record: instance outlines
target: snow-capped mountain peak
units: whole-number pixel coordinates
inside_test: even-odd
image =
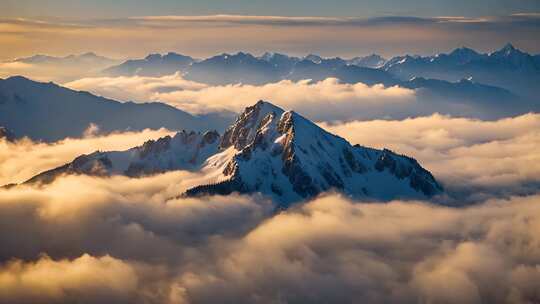
[[[358,146],[353,146],[344,139],[326,131],[294,111],[285,111],[267,102],[259,101],[256,105],[246,108],[234,125],[226,131],[220,146],[220,152],[205,163],[204,172],[212,172],[207,184],[187,190],[186,195],[192,196],[196,195],[261,192],[272,197],[284,206],[293,202],[309,198],[329,190],[340,191],[357,198],[385,200],[396,198],[411,198],[428,197],[439,193],[443,190],[430,173],[421,167],[414,159],[399,155],[387,150],[379,150]],[[217,175],[215,170],[222,170]]]
[[[272,118],[279,117],[283,113],[282,109],[268,102],[260,100],[254,105],[246,108],[243,113],[239,115],[235,123],[226,130],[221,140],[220,148],[223,149],[233,146],[238,150],[242,149],[250,142],[254,139],[257,131],[264,119],[268,119],[268,115],[272,114]]]
[[[202,134],[182,131],[172,137],[168,136],[147,142],[140,146],[125,151],[99,152],[80,156],[70,163],[32,178],[29,182],[48,182],[60,174],[82,174],[103,175],[120,174],[134,177],[180,169],[200,172],[202,185],[186,190],[185,196],[258,192],[271,197],[282,207],[298,201],[310,198],[326,191],[338,191],[356,198],[375,200],[388,200],[398,198],[423,198],[442,193],[442,188],[428,171],[421,167],[414,159],[385,150],[378,150],[351,144],[341,137],[331,134],[294,111],[286,111],[268,102],[260,101],[254,105],[246,108],[221,138],[215,131]]]

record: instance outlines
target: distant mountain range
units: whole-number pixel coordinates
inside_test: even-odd
[[[261,84],[278,81],[284,79],[291,79],[295,80],[304,79],[320,80],[330,77],[336,77],[346,82],[355,82],[364,81],[369,84],[374,83],[392,83],[396,80],[382,71],[377,71],[373,68],[384,65],[385,59],[377,55],[373,55],[346,60],[339,58],[324,58],[312,54],[302,58],[289,56],[277,53],[266,53],[258,58],[248,53],[240,52],[235,54],[222,54],[202,60],[197,60],[191,57],[173,53],[169,53],[165,55],[152,54],[143,59],[135,60],[129,60],[119,65],[110,67],[103,71],[104,75],[117,76],[130,76],[134,75],[149,76],[161,76],[168,75],[181,71],[187,79],[214,85],[221,84],[241,83],[252,84]]]
[[[292,203],[313,197],[318,194],[332,189],[360,199],[390,200],[397,198],[425,198],[442,193],[443,189],[429,172],[420,166],[416,160],[387,150],[380,150],[349,144],[345,139],[329,133],[307,119],[292,111],[285,111],[267,102],[260,101],[239,115],[235,123],[230,126],[222,136],[215,132],[198,133],[194,132],[179,132],[173,137],[168,136],[125,151],[99,152],[80,156],[70,163],[42,173],[30,179],[25,183],[48,183],[61,174],[122,175],[136,177],[174,170],[187,169],[202,173],[201,184],[186,191],[184,196],[215,195],[225,195],[233,192],[246,193],[260,192],[273,198],[282,207],[286,207]]]
[[[225,114],[209,114],[205,116],[195,116],[163,103],[147,103],[141,104],[129,102],[124,103],[96,96],[87,92],[71,90],[52,83],[46,83],[36,82],[19,76],[0,80],[0,126],[10,129],[18,137],[27,136],[36,140],[52,141],[62,139],[66,137],[80,137],[88,126],[92,123],[98,125],[101,131],[106,133],[121,130],[139,130],[147,128],[157,129],[163,127],[173,130],[199,130],[216,129],[221,130],[232,121],[232,116]]]
[[[417,56],[407,55],[394,57],[388,60],[376,54],[348,59],[336,58],[324,58],[315,54],[299,57],[276,53],[266,53],[261,56],[255,56],[248,53],[223,54],[200,60],[192,57],[171,52],[164,55],[151,54],[142,59],[127,60],[119,65],[117,60],[111,59],[91,53],[61,57],[41,55],[17,59],[13,61],[48,67],[55,67],[87,72],[91,70],[93,75],[99,74],[113,76],[162,76],[181,72],[186,79],[214,85],[242,83],[247,84],[264,84],[287,79],[292,80],[311,79],[315,81],[332,77],[337,78],[346,83],[354,83],[361,82],[369,85],[381,83],[387,86],[397,85],[410,86],[406,82],[413,78],[435,79],[455,83],[467,78],[475,83],[506,89],[513,95],[535,100],[540,92],[540,55],[531,55],[508,44],[498,50],[486,55],[464,47],[456,49],[448,54],[443,53],[432,56]],[[73,80],[76,71],[61,78]],[[85,77],[90,73],[84,73]]]
[[[537,98],[540,88],[540,63],[538,55],[534,56],[519,50],[509,43],[499,50],[488,54],[481,54],[469,48],[459,48],[450,53],[424,57],[418,56],[405,56],[395,57],[385,63],[382,69],[401,79],[409,79],[413,77],[419,77],[432,78],[451,81],[458,81],[465,78],[469,78],[481,83],[504,88],[522,96]]]
[[[535,100],[540,92],[540,55],[531,55],[521,51],[509,44],[499,50],[489,54],[482,54],[468,48],[459,48],[449,53],[423,57],[406,55],[387,60],[375,54],[364,57],[358,57],[348,60],[340,58],[324,58],[313,54],[303,57],[297,57],[276,53],[266,53],[258,57],[248,53],[222,54],[202,60],[196,60],[190,57],[171,53],[164,56],[152,55],[142,60],[130,60],[120,65],[106,69],[103,73],[111,75],[167,75],[180,70],[186,79],[216,85],[239,83],[250,84],[265,84],[285,79],[294,80],[309,79],[316,81],[332,77],[336,78],[345,83],[355,83],[360,82],[370,85],[382,83],[387,86],[399,85],[406,87],[418,87],[419,82],[408,84],[413,77],[446,81],[445,92],[454,84],[466,79],[477,84],[506,90],[504,97],[517,96]],[[436,91],[438,86],[434,88],[428,86],[430,82],[422,82],[422,88]],[[487,92],[486,96],[497,96],[499,91]],[[481,95],[476,94],[476,99]]]
[[[92,52],[88,52],[83,54],[77,55],[70,55],[62,57],[58,57],[40,54],[29,57],[24,57],[13,60],[13,62],[19,62],[31,64],[60,65],[74,65],[82,64],[97,68],[101,66],[108,66],[119,63],[119,60],[113,59],[98,55]]]

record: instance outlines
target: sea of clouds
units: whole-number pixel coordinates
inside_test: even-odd
[[[365,119],[401,109],[423,109],[415,91],[402,88],[340,83],[332,78],[319,82],[287,81],[259,86],[240,85],[208,86],[187,81],[177,74],[163,77],[88,78],[69,83],[68,87],[87,90],[123,100],[161,100],[193,113],[227,110],[239,111],[259,99],[267,99],[287,109],[292,109],[318,122],[320,126],[357,144],[379,148],[385,147],[415,158],[443,184],[447,194],[436,201],[394,201],[386,203],[358,203],[336,193],[327,193],[277,213],[272,202],[260,195],[192,198],[178,197],[184,190],[199,183],[201,178],[196,172],[176,171],[142,178],[65,176],[47,185],[0,188],[0,303],[307,303],[399,303],[537,303],[540,299],[540,115],[533,113],[496,120],[484,120],[413,111],[416,117],[404,119]],[[0,141],[0,184],[19,183],[43,171],[67,163],[78,155],[99,150],[123,150],[175,132],[165,129],[101,134],[98,126],[92,125],[81,138],[68,138],[51,144],[22,139],[15,142]]]
[[[533,303],[540,298],[540,212],[539,195],[487,200],[475,206],[459,208],[438,206],[425,202],[356,203],[336,194],[328,194],[276,214],[269,201],[257,196],[237,196],[202,198],[174,198],[191,179],[188,173],[176,172],[138,179],[124,178],[64,177],[47,186],[39,188],[24,186],[0,191],[0,244],[0,303],[64,303],[68,302],[101,303],[105,302],[126,303],[305,303],[354,302],[360,299],[370,303]]]

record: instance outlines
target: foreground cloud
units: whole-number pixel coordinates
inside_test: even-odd
[[[234,196],[193,199],[174,198],[186,177],[179,173],[140,179],[116,178],[65,177],[44,188],[19,187],[0,191],[0,221],[4,224],[0,234],[0,280],[1,284],[0,301],[14,303],[36,302],[58,303],[76,299],[88,303],[101,303],[104,299],[134,303],[201,303],[352,302],[359,298],[370,303],[415,303],[419,302],[446,303],[531,303],[540,299],[540,271],[537,266],[540,260],[540,196],[516,197],[506,200],[490,200],[479,206],[455,209],[420,203],[357,204],[337,195],[325,196],[275,215],[263,198]],[[78,280],[70,279],[76,273]],[[101,280],[93,280],[97,274]]]
[[[4,301],[12,303],[28,303],[46,301],[50,303],[75,302],[82,298],[93,303],[128,300],[135,294],[138,281],[137,276],[132,266],[120,260],[107,256],[96,258],[85,254],[73,260],[63,260],[55,261],[46,256],[41,258],[35,262],[24,263],[19,260],[9,262],[0,268],[0,298]]]
[[[448,191],[464,200],[484,200],[485,196],[535,193],[540,187],[540,132],[540,114],[530,114],[493,121],[486,121],[462,118],[454,118],[437,114],[428,117],[400,120],[375,120],[333,124],[321,123],[322,127],[347,139],[352,143],[380,148],[385,147],[404,154],[413,156],[443,182]]]

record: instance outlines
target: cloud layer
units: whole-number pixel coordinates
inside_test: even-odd
[[[449,94],[428,87],[414,90],[398,86],[386,86],[379,84],[370,86],[362,83],[343,83],[333,77],[318,81],[302,80],[298,81],[286,80],[259,85],[240,84],[218,85],[210,85],[187,80],[179,73],[160,77],[138,76],[104,77],[87,77],[63,84],[71,89],[88,91],[98,95],[123,101],[136,101],[140,102],[155,101],[164,102],[180,109],[194,114],[224,111],[233,111],[240,112],[246,107],[261,99],[270,101],[286,109],[292,109],[313,120],[322,121],[345,120],[364,120],[382,118],[402,119],[407,117],[424,116],[439,112],[456,116],[478,117],[491,119],[524,113],[524,109],[535,109],[535,103],[522,100],[516,97],[496,97],[494,92],[487,90],[480,94],[465,91],[459,96],[454,96],[458,87]]]
[[[232,196],[195,199],[169,198],[178,191],[185,177],[178,173],[136,180],[124,178],[103,179],[86,177],[65,177],[44,188],[19,187],[0,191],[0,219],[2,223],[0,257],[0,301],[14,303],[46,302],[59,303],[75,299],[89,303],[99,303],[106,299],[121,303],[208,303],[223,302],[246,303],[304,303],[353,302],[360,297],[370,303],[416,303],[420,301],[439,303],[522,303],[539,301],[540,251],[540,208],[538,195],[504,200],[491,200],[480,206],[455,209],[420,203],[357,204],[337,195],[324,196],[279,214],[272,213],[268,202],[261,198]]]

